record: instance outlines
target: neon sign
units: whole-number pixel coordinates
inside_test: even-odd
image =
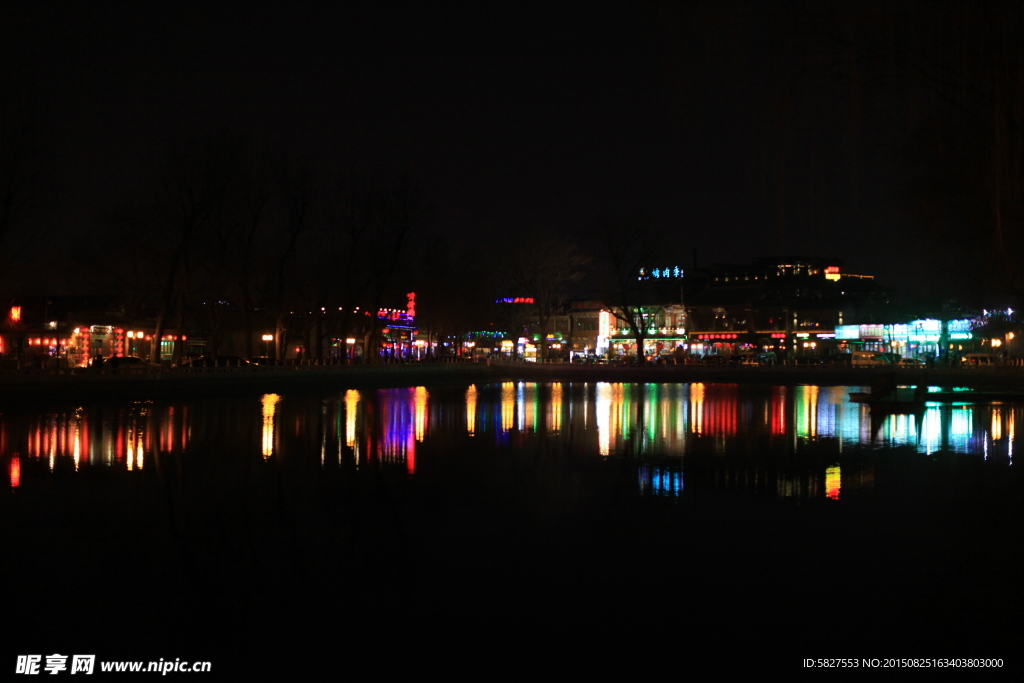
[[[638,279],[648,279],[652,278],[659,279],[680,278],[684,277],[685,270],[675,265],[674,267],[656,268],[649,270],[642,268],[639,271],[639,275]]]

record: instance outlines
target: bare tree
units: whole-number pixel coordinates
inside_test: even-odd
[[[583,279],[585,267],[591,259],[568,239],[546,232],[535,231],[517,243],[503,259],[501,269],[506,279],[516,291],[516,295],[532,298],[542,338],[548,335],[551,318],[559,312],[566,298],[568,286]],[[546,344],[540,344],[540,356],[542,360],[547,358]]]
[[[236,215],[221,224],[228,227],[228,250],[225,261],[230,264],[229,300],[235,303],[242,318],[244,353],[245,357],[252,357],[255,337],[255,310],[263,275],[261,263],[265,258],[260,249],[269,243],[268,234],[272,228],[271,217],[275,198],[280,199],[281,189],[274,180],[275,155],[266,141],[249,132],[234,139],[235,161],[232,176],[230,206]]]
[[[391,305],[409,291],[401,275],[409,270],[407,262],[414,239],[421,230],[425,214],[419,198],[407,176],[392,179],[385,176],[350,172],[330,176],[312,229],[304,230],[297,245],[296,292],[304,318],[304,333],[310,354],[319,359],[325,355],[325,342],[337,335],[342,341],[341,354],[347,354],[346,340],[350,336],[362,339],[364,349],[373,348],[381,327],[377,317],[377,309]]]
[[[88,272],[90,277],[84,279],[96,291],[105,293],[118,292],[117,301],[128,317],[142,316],[157,305],[155,298],[161,290],[168,245],[162,232],[153,229],[159,222],[154,215],[152,206],[141,202],[138,197],[128,196],[109,208],[101,210],[99,218],[100,230],[88,232],[75,242],[74,249],[78,268]]]
[[[35,114],[36,107],[27,101],[25,95],[0,73],[0,246],[0,280],[11,280],[15,270],[24,269],[31,246],[38,237],[46,234],[46,219],[55,195],[52,164],[53,157],[48,138],[40,129],[39,119]]]
[[[873,121],[890,158],[902,166],[906,216],[921,227],[920,247],[934,272],[941,273],[935,284],[962,295],[970,292],[980,299],[1024,300],[1024,280],[1016,259],[1024,245],[1024,68],[1021,37],[1024,33],[1024,8],[1013,3],[933,2],[910,1],[897,3],[807,5],[804,17],[809,30],[804,45],[803,85],[814,95],[841,87],[850,103],[847,126],[851,147],[859,144],[859,131]]]
[[[286,325],[289,309],[290,293],[294,291],[295,275],[294,271],[300,240],[315,223],[319,184],[309,164],[295,157],[282,156],[276,161],[274,176],[278,210],[278,216],[275,222],[277,229],[272,232],[268,241],[275,248],[267,255],[269,268],[273,274],[270,285],[272,292],[268,298],[274,315],[275,325],[275,358],[283,360],[287,349],[289,329]]]
[[[151,361],[159,361],[160,343],[170,315],[177,313],[179,333],[174,348],[174,361],[179,361],[183,350],[181,332],[184,324],[185,302],[193,263],[190,259],[202,244],[215,238],[214,223],[220,219],[230,180],[230,157],[223,138],[208,137],[171,140],[153,160],[154,178],[154,206],[158,212],[159,224],[154,226],[154,230],[165,230],[170,242],[162,286],[151,354]]]
[[[637,362],[645,362],[644,345],[656,327],[656,322],[666,302],[660,301],[649,277],[650,268],[656,263],[657,255],[653,242],[641,239],[623,239],[623,236],[652,234],[650,222],[643,218],[606,219],[595,232],[592,277],[595,298],[601,301],[614,317],[626,325],[630,330],[637,348]]]
[[[436,235],[417,249],[412,275],[416,281],[418,334],[425,335],[432,344],[446,337],[454,337],[461,343],[462,337],[467,331],[485,329],[487,324],[494,321],[495,300],[498,296],[491,274],[474,244],[461,242],[456,245],[447,235]]]

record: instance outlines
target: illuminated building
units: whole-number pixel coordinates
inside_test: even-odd
[[[728,356],[749,353],[774,352],[781,358],[807,356],[817,357],[837,353],[839,345],[835,340],[836,328],[863,310],[876,310],[886,307],[890,291],[875,284],[872,276],[843,273],[841,260],[805,257],[772,257],[755,259],[748,265],[717,265],[699,272],[701,279],[686,287],[686,305],[690,318],[689,352],[695,356],[715,355]]]

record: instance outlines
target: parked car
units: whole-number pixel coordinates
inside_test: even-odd
[[[852,363],[854,366],[869,365],[887,365],[892,362],[889,354],[874,351],[860,350],[856,350],[852,352]]]

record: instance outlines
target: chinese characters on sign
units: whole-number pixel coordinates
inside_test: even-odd
[[[684,270],[677,266],[674,267],[656,268],[649,270],[642,268],[639,271],[639,275],[638,279],[647,279],[654,278],[658,279],[679,278],[684,277]]]
[[[69,656],[55,653],[45,656],[45,664],[42,664],[43,656],[39,655],[18,655],[16,662],[16,674],[36,675],[41,672],[52,675],[69,670],[68,662]],[[82,673],[89,675],[94,674],[95,660],[95,655],[71,655],[70,674]]]

